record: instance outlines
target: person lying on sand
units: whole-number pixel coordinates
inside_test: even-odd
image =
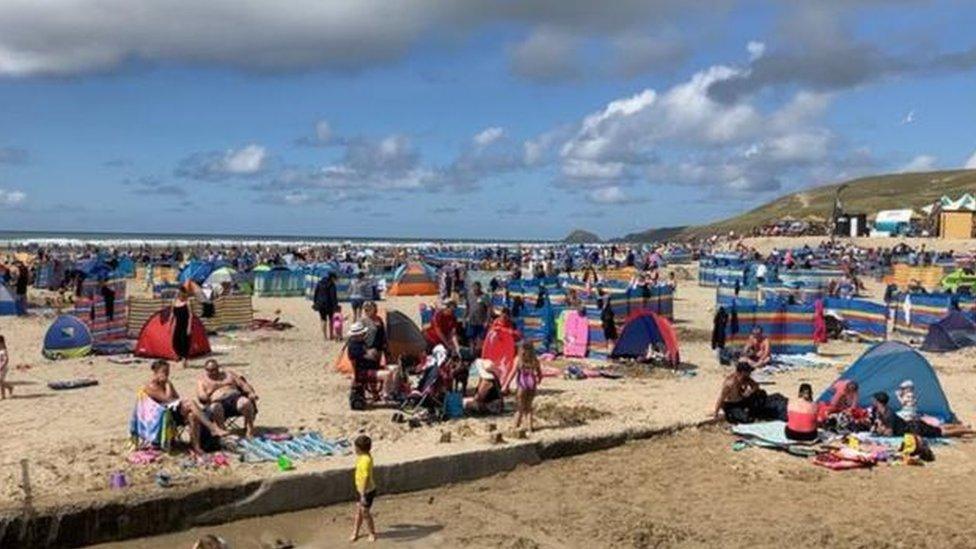
[[[157,403],[166,407],[172,411],[177,425],[189,425],[192,450],[199,454],[204,454],[200,442],[200,425],[206,427],[214,436],[221,437],[228,435],[227,431],[212,423],[196,403],[187,399],[181,399],[169,378],[170,366],[166,360],[157,360],[151,364],[152,375],[149,381],[143,388],[144,392]]]
[[[755,326],[752,331],[748,340],[743,350],[743,355],[741,360],[747,363],[755,369],[761,368],[766,366],[770,363],[771,357],[771,351],[769,338],[765,336],[761,327]]]
[[[244,418],[246,435],[249,439],[254,436],[254,422],[257,411],[256,406],[258,396],[253,388],[244,377],[229,370],[224,371],[216,360],[210,359],[204,364],[204,372],[197,381],[197,397],[200,403],[207,411],[215,424],[223,428],[226,419],[233,417],[240,416]]]

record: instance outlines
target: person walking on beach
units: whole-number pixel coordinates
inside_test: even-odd
[[[172,345],[175,353],[182,362],[183,369],[187,367],[191,344],[192,319],[193,315],[189,301],[189,291],[184,287],[180,287],[177,296],[174,300],[171,311],[173,327],[172,340]]]
[[[337,338],[334,326],[334,316],[338,309],[339,305],[336,284],[336,273],[330,272],[317,283],[313,299],[313,309],[319,313],[320,320],[322,325],[323,337],[328,341],[336,339],[341,339],[341,328],[340,333]]]
[[[358,436],[354,442],[356,456],[356,463],[354,479],[358,497],[353,533],[350,537],[350,542],[359,540],[361,527],[365,523],[369,541],[376,542],[376,532],[371,510],[376,494],[376,489],[373,472],[373,459],[371,453],[372,442],[369,436],[364,434]]]
[[[349,286],[349,297],[351,304],[353,315],[352,319],[355,323],[360,318],[365,300],[366,284],[364,272],[359,272]]]
[[[542,377],[541,366],[532,343],[526,340],[522,342],[519,355],[516,361],[517,409],[515,424],[515,429],[520,430],[523,420],[527,421],[529,430],[534,432],[533,402]]]
[[[6,399],[7,392],[12,396],[14,386],[5,380],[9,370],[9,353],[8,353],[4,336],[0,335],[0,399]]]

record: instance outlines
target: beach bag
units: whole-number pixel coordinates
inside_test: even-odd
[[[453,391],[446,394],[444,402],[444,416],[448,419],[458,419],[462,417],[464,413],[463,406],[463,398],[460,392]]]

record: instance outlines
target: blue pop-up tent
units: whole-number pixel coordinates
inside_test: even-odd
[[[935,371],[925,357],[905,343],[894,341],[887,341],[871,347],[842,374],[839,379],[858,382],[859,389],[859,407],[867,407],[871,405],[873,393],[882,392],[888,394],[890,406],[896,411],[901,408],[894,392],[903,380],[911,380],[914,384],[919,414],[933,416],[947,422],[955,422],[955,415],[952,411]],[[835,382],[818,398],[819,402],[829,403],[833,399]]]

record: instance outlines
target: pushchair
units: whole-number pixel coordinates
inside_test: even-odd
[[[407,416],[414,418],[423,415],[430,420],[437,420],[442,419],[446,394],[450,390],[455,369],[464,368],[462,359],[456,355],[450,355],[445,351],[439,352],[435,351],[428,358],[423,369],[420,374],[416,387],[408,394],[400,408],[400,412],[394,416],[395,420],[401,419]]]

